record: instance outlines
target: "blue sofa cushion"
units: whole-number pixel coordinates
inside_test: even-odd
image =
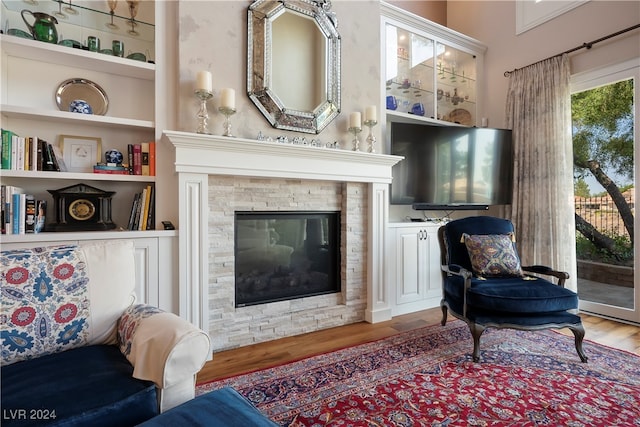
[[[578,297],[576,293],[568,289],[559,286],[541,278],[533,280],[525,280],[524,278],[513,277],[509,278],[494,278],[487,280],[472,278],[470,287],[467,294],[467,304],[468,308],[504,313],[537,314],[559,312],[578,308]],[[451,296],[461,301],[463,297],[464,282],[461,276],[448,277],[445,283],[445,299]]]
[[[155,385],[151,382],[138,380],[132,377],[133,367],[114,345],[96,345],[78,348],[25,361],[2,367],[1,372],[2,384],[1,392],[3,415],[2,426],[11,426],[133,426],[158,414],[157,395]]]
[[[202,426],[229,427],[275,427],[279,425],[270,420],[259,411],[246,399],[231,387],[226,387],[199,396],[141,424],[139,427],[166,427],[187,426],[191,427]]]
[[[540,326],[546,328],[552,324],[577,325],[581,325],[581,319],[578,315],[565,311],[542,313],[529,313],[525,315],[518,313],[512,313],[492,312],[471,307],[472,308],[468,308],[467,318],[475,323],[487,326],[506,327],[514,326],[527,327],[531,327]],[[452,297],[448,297],[447,302],[451,311],[459,315],[462,315],[462,300]]]

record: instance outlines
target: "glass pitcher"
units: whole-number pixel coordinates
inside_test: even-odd
[[[58,41],[58,34],[55,26],[58,22],[56,18],[45,13],[39,12],[32,12],[29,10],[25,9],[21,11],[22,18],[35,40],[56,44]],[[25,14],[31,15],[34,19],[33,25],[30,25],[25,16]]]

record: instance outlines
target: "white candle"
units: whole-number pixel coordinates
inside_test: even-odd
[[[234,89],[230,88],[224,88],[221,92],[221,104],[222,108],[235,109],[235,93]]]
[[[371,106],[366,107],[365,114],[365,122],[370,121],[377,121],[377,109],[375,105],[371,105]]]
[[[353,112],[350,114],[349,121],[349,128],[361,128],[361,113],[359,112]]]
[[[196,90],[203,90],[211,93],[213,89],[212,84],[212,74],[208,71],[200,71],[197,73],[196,86]]]

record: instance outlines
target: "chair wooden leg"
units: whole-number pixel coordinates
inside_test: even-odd
[[[473,344],[474,346],[472,356],[474,362],[480,362],[480,338],[485,329],[484,326],[473,323],[469,323],[469,327],[473,338]]]
[[[585,363],[588,361],[588,358],[584,352],[582,346],[583,340],[585,333],[584,327],[580,324],[581,325],[569,327],[573,333],[575,338],[575,346],[578,354],[582,362]]]
[[[444,303],[441,303],[441,308],[443,315],[441,322],[441,325],[444,326],[446,325],[447,317],[448,310],[447,307]]]

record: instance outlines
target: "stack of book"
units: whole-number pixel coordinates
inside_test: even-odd
[[[155,203],[155,187],[152,185],[147,185],[143,191],[134,195],[133,201],[128,224],[128,230],[155,230],[155,225],[154,209]]]
[[[127,157],[128,163],[119,164],[109,163],[99,163],[94,166],[93,173],[133,175],[150,176],[156,176],[156,149],[155,142],[147,142],[136,144],[128,144],[127,149]]]
[[[133,175],[152,176],[156,176],[156,147],[155,142],[144,142],[146,143],[134,144],[128,144],[128,148],[127,152],[128,160],[129,174]]]
[[[42,139],[35,136],[23,137],[10,130],[2,129],[1,134],[0,167],[6,170],[45,171],[67,171],[61,152],[57,145],[53,145]]]
[[[44,231],[47,203],[45,200],[37,200],[33,195],[25,194],[22,188],[8,185],[0,185],[0,192],[1,206],[0,213],[2,234],[23,234],[36,233]]]

